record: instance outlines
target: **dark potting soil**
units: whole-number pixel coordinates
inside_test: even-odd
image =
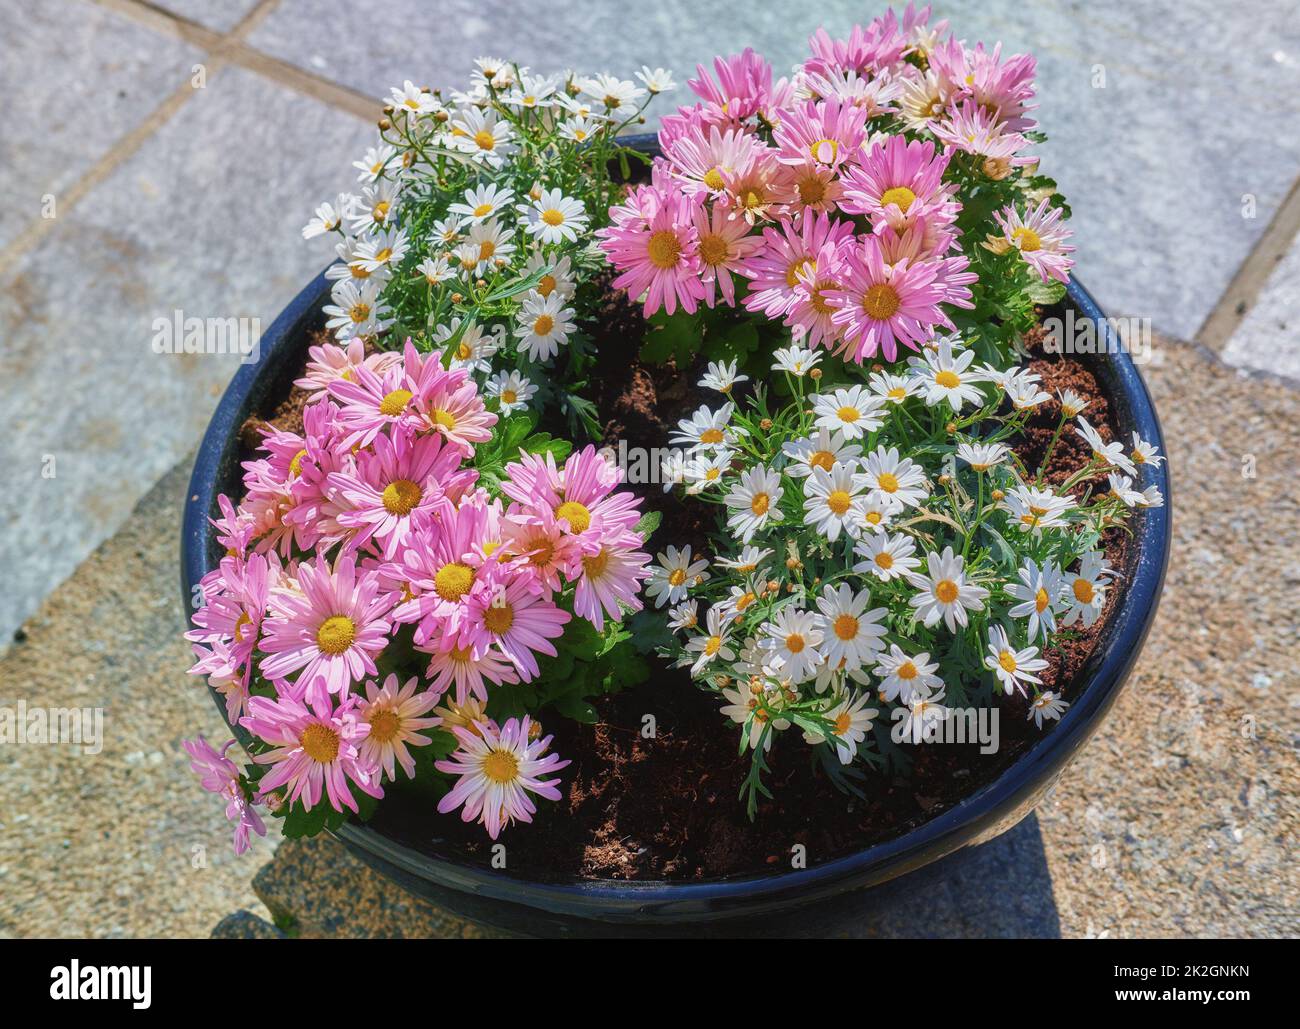
[[[802,844],[812,865],[902,834],[945,811],[998,776],[1042,733],[1027,719],[1028,699],[998,691],[1000,746],[996,755],[980,755],[977,744],[910,748],[911,768],[902,775],[867,769],[858,797],[836,790],[795,731],[777,735],[768,758],[771,799],[762,799],[752,823],[738,799],[751,762],[738,754],[738,729],[720,714],[718,698],[694,685],[685,671],[656,660],[647,683],[595,701],[598,723],[586,725],[542,712],[543,731],[554,735],[553,749],[572,763],[561,771],[563,799],[541,804],[532,824],[505,829],[509,872],[534,879],[704,880],[785,869],[794,844]],[[620,295],[608,295],[593,330],[599,354],[589,393],[602,417],[602,444],[666,448],[670,430],[708,398],[696,385],[700,370],[642,364],[632,356],[645,328],[638,307]],[[392,786],[369,824],[387,837],[425,852],[488,863],[492,845],[480,828],[436,812],[434,798],[420,786]],[[1090,371],[1074,357],[1044,354],[1030,336],[1031,366],[1053,397],[1034,414],[1016,451],[1031,469],[1041,462],[1059,417],[1056,391],[1071,389],[1090,402],[1084,416],[1109,440],[1115,431],[1107,399]],[[643,498],[643,508],[664,514],[650,549],[690,542],[696,550],[706,549],[716,512],[704,503],[685,504],[654,482],[629,486]],[[1071,632],[1045,652],[1044,685],[1076,700],[1072,689],[1124,587],[1119,573],[1101,618],[1091,629]],[[278,401],[267,419],[250,418],[240,433],[247,447],[263,425],[300,431],[304,393],[295,387]],[[1045,478],[1057,485],[1089,459],[1088,448],[1066,427]],[[1102,544],[1113,567],[1124,570],[1130,537],[1119,529],[1107,532]],[[642,736],[647,715],[654,719],[654,738]],[[311,344],[330,337],[313,333]]]

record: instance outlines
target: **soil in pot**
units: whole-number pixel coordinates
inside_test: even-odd
[[[906,832],[945,811],[1001,773],[1042,733],[1027,719],[1027,698],[999,694],[1001,747],[995,755],[980,755],[978,744],[910,748],[912,766],[906,775],[867,770],[860,798],[838,791],[810,759],[811,752],[793,732],[778,736],[769,755],[771,800],[763,800],[752,823],[738,800],[750,759],[739,755],[737,731],[720,715],[718,699],[694,686],[685,672],[657,662],[649,682],[595,702],[600,721],[586,726],[541,712],[545,732],[555,734],[554,748],[572,762],[563,772],[562,801],[542,804],[532,826],[515,826],[503,832],[511,873],[533,879],[706,880],[785,869],[794,844],[803,844],[812,865]],[[708,398],[695,386],[700,372],[629,361],[628,341],[642,336],[639,310],[611,293],[593,330],[599,355],[591,396],[602,415],[603,444],[664,448],[671,428]],[[436,812],[433,798],[421,789],[392,786],[369,825],[387,837],[438,857],[456,856],[487,864],[491,844],[480,828]],[[1059,417],[1057,390],[1070,389],[1090,402],[1085,416],[1109,440],[1116,433],[1107,399],[1087,366],[1070,357],[1036,351],[1030,363],[1052,396],[1032,417],[1016,450],[1031,468],[1041,462]],[[650,549],[689,542],[700,551],[714,527],[714,508],[701,504],[686,505],[654,483],[631,487],[643,497],[643,508],[665,516]],[[1072,686],[1124,590],[1118,575],[1102,617],[1091,629],[1074,631],[1042,655],[1050,661],[1042,682],[1075,701]],[[241,440],[250,450],[263,426],[300,430],[304,394],[295,387],[242,427]],[[1069,431],[1058,443],[1045,479],[1057,485],[1089,460],[1089,449]],[[1117,528],[1102,539],[1108,560],[1117,570],[1125,569],[1129,536]],[[655,715],[656,738],[642,739],[641,729],[646,714]],[[329,339],[322,331],[308,341]]]

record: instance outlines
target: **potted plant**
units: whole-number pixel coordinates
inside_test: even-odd
[[[672,77],[539,77],[506,62],[480,60],[470,91],[445,96],[405,83],[385,109],[379,144],[358,162],[363,189],[320,208],[304,235],[336,234],[339,260],[286,310],[225,395],[201,448],[186,513],[183,561],[198,663],[252,762],[194,742],[195,764],[246,834],[277,813],[290,835],[330,830],[365,859],[411,888],[489,922],[542,929],[649,926],[760,914],[888,879],[1004,829],[1030,809],[1113,703],[1153,616],[1168,550],[1167,476],[1156,417],[1132,360],[1070,270],[1068,209],[1031,156],[1033,59],[965,45],[909,6],[839,40],[817,33],[809,60],[785,80],[749,50],[690,80],[698,102],[664,118],[659,138],[619,136]],[[1060,315],[1091,326],[1101,346],[1061,355]]]

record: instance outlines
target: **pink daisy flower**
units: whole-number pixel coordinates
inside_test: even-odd
[[[535,592],[532,581],[527,577],[517,577],[508,583],[472,597],[466,633],[476,654],[481,654],[493,644],[518,669],[522,682],[529,682],[539,674],[539,668],[534,652],[556,657],[557,650],[548,640],[561,636],[572,615]]]
[[[866,27],[855,24],[847,40],[834,40],[822,27],[808,41],[813,56],[804,64],[807,71],[824,73],[836,69],[851,70],[860,75],[872,75],[900,63],[907,41],[900,32],[895,14],[890,9],[884,16],[876,18]]]
[[[325,704],[329,693],[346,693],[351,684],[378,673],[373,659],[387,644],[390,628],[388,599],[380,595],[378,577],[373,573],[357,574],[355,558],[347,554],[338,559],[333,572],[322,554],[313,562],[302,562],[297,569],[298,592],[281,589],[272,592],[270,603],[271,616],[264,622],[262,673],[270,679],[282,678],[299,671],[298,684],[305,685],[306,697],[314,704]]]
[[[237,509],[228,496],[221,494],[217,499],[222,517],[209,520],[215,531],[215,536],[220,546],[224,547],[228,556],[245,557],[255,537],[255,528],[252,518],[241,509]]]
[[[905,260],[892,266],[884,262],[879,242],[875,237],[867,236],[842,250],[844,279],[843,287],[829,296],[829,303],[837,309],[832,320],[843,329],[842,350],[846,358],[860,363],[880,352],[887,361],[896,359],[899,342],[917,351],[923,342],[933,337],[935,326],[953,327],[940,305],[945,293],[935,281],[945,268],[939,261],[926,261],[914,265]]]
[[[579,539],[568,531],[568,522],[559,522],[551,506],[536,504],[530,507],[508,511],[502,523],[505,551],[510,556],[519,558],[520,571],[532,580],[535,590],[547,599],[562,588],[563,581],[574,576],[581,554]]]
[[[360,748],[370,729],[358,714],[360,698],[347,693],[335,708],[326,697],[323,703],[309,707],[298,694],[282,694],[274,699],[255,695],[250,702],[248,715],[241,720],[241,725],[274,749],[253,757],[257,763],[271,766],[258,783],[262,797],[287,786],[287,803],[301,802],[307,811],[316,806],[324,792],[334,810],[342,812],[345,807],[358,813],[358,805],[351,791],[352,785],[373,798],[383,797],[379,767],[363,757]]]
[[[751,153],[749,161],[740,167],[720,170],[724,185],[724,191],[718,202],[724,204],[734,217],[742,217],[751,224],[760,219],[776,215],[787,197],[796,195],[794,171],[778,159],[778,151],[770,148],[760,148]]]
[[[328,343],[309,347],[309,357],[304,376],[295,381],[295,385],[315,395],[326,390],[330,383],[338,379],[351,380],[355,378],[355,369],[364,366],[377,376],[401,363],[403,356],[393,351],[379,351],[367,356],[361,339],[353,339],[345,346]]]
[[[360,758],[364,763],[381,766],[388,781],[396,781],[395,767],[399,764],[408,778],[415,778],[415,762],[407,747],[427,746],[432,741],[417,730],[435,727],[442,722],[438,717],[421,717],[437,704],[439,694],[434,691],[417,692],[418,679],[414,676],[399,688],[397,674],[390,674],[381,687],[374,681],[365,683],[366,699],[360,709],[360,717],[370,728],[360,745]]]
[[[760,311],[773,319],[785,318],[798,302],[799,274],[806,269],[816,267],[817,255],[828,245],[833,249],[853,234],[854,228],[850,221],[832,219],[823,215],[810,214],[796,222],[788,219],[763,230],[763,248],[747,261],[745,272],[752,280],[744,305],[749,311]]]
[[[536,809],[529,792],[553,801],[560,799],[559,778],[542,779],[570,764],[555,754],[545,754],[552,737],[530,742],[532,721],[526,716],[520,721],[510,718],[499,731],[484,722],[475,722],[474,731],[458,726],[452,728],[461,746],[449,758],[435,763],[440,771],[460,776],[458,782],[438,804],[439,813],[446,813],[463,806],[461,818],[466,822],[477,820],[485,826],[491,838],[496,839],[502,829],[516,821],[531,822]]]
[[[706,306],[715,307],[716,294],[720,290],[727,306],[735,306],[735,286],[732,276],[733,272],[744,274],[748,258],[763,245],[758,235],[750,235],[751,225],[743,219],[730,218],[722,204],[704,205],[695,206],[692,217],[697,239],[697,249]]]
[[[470,469],[461,469],[462,453],[454,446],[445,446],[437,436],[418,438],[401,428],[375,438],[372,451],[363,451],[358,457],[356,474],[334,473],[329,478],[329,486],[336,491],[348,509],[338,515],[338,523],[357,532],[346,544],[349,550],[363,546],[373,538],[380,545],[384,557],[391,560],[417,526],[427,524],[437,512],[450,506],[448,495],[459,496],[476,481],[477,473]]]
[[[990,113],[972,101],[966,100],[950,109],[947,119],[933,121],[931,129],[936,138],[953,148],[997,162],[1007,162],[1008,167],[1032,163],[1033,157],[1016,155],[1030,143],[1022,134],[1007,131],[1005,124],[996,120],[996,115]]]
[[[626,290],[633,299],[645,296],[644,313],[648,316],[662,308],[670,315],[680,306],[689,313],[694,312],[706,291],[700,278],[695,233],[690,214],[690,200],[682,193],[657,192],[645,217],[603,228],[597,234],[602,237],[601,247],[615,269],[622,273],[614,280],[613,287]]]
[[[574,613],[590,621],[598,631],[603,630],[605,613],[615,620],[622,618],[624,606],[629,612],[640,611],[643,605],[637,596],[642,582],[651,575],[647,567],[650,555],[637,549],[644,542],[634,533],[626,533],[616,540],[598,543],[594,552],[583,554],[580,560],[581,573],[578,578],[574,599]]]
[[[773,134],[773,141],[779,149],[779,161],[797,167],[812,165],[838,170],[846,162],[856,161],[861,147],[866,138],[866,110],[852,104],[843,104],[834,97],[821,101],[809,101],[785,113]]]
[[[828,238],[817,253],[813,262],[802,267],[798,271],[794,302],[785,321],[805,345],[831,347],[842,338],[844,329],[835,319],[838,309],[831,300],[842,289],[846,274],[842,254],[853,245],[853,238],[851,232],[839,240]]]
[[[664,155],[686,194],[706,193],[716,195],[725,187],[721,171],[741,167],[748,163],[754,150],[763,148],[762,142],[752,135],[735,128],[720,129],[715,125],[692,125],[673,138],[664,142]]]
[[[265,825],[243,787],[238,766],[225,755],[236,742],[232,739],[220,751],[216,751],[201,734],[197,739],[182,741],[182,745],[191,758],[191,769],[200,779],[202,788],[219,796],[226,800],[226,816],[234,825],[234,852],[238,855],[247,851],[251,832],[266,836]]]
[[[188,670],[188,674],[206,676],[210,687],[219,693],[225,701],[228,721],[235,722],[245,714],[250,696],[247,669],[241,670],[234,660],[227,645],[220,642],[213,642],[210,649],[197,644],[191,647],[197,662]]]
[[[944,184],[942,178],[948,164],[948,155],[936,154],[933,142],[908,141],[902,136],[891,136],[883,143],[876,143],[858,165],[845,174],[845,189],[841,207],[848,212],[866,214],[871,220],[874,232],[880,233],[886,225],[902,232],[921,216],[937,228],[955,221],[961,205],[953,199],[954,186]]]
[[[782,78],[774,87],[772,66],[749,47],[741,54],[715,58],[713,64],[716,81],[702,65],[697,65],[696,77],[688,80],[688,87],[705,102],[710,116],[718,122],[740,123],[753,116],[788,106],[791,90],[788,81]]]
[[[488,441],[498,418],[495,413],[488,411],[467,368],[443,369],[437,360],[427,360],[421,375],[412,380],[416,396],[415,402],[423,417],[426,426],[440,434],[467,457],[472,455],[476,444]]]
[[[490,648],[476,655],[470,647],[453,647],[448,650],[419,646],[417,650],[431,655],[426,675],[430,680],[429,690],[439,696],[455,685],[455,704],[464,706],[472,695],[485,704],[488,698],[488,685],[517,683],[519,678],[514,666],[497,651]]]
[[[930,66],[952,89],[958,99],[970,99],[1013,132],[1021,132],[1034,127],[1035,123],[1028,115],[1036,106],[1030,103],[1035,94],[1033,82],[1036,71],[1036,59],[1031,55],[1013,55],[1003,63],[1001,59],[1001,43],[996,44],[991,52],[986,52],[982,42],[972,49],[951,38],[947,43],[936,47],[929,57]]]
[[[380,432],[393,425],[400,425],[414,432],[426,426],[420,412],[413,403],[415,391],[403,367],[391,367],[378,374],[363,366],[355,368],[354,379],[335,379],[328,384],[329,395],[339,404],[338,424],[344,437],[342,443],[348,447],[369,445]]]
[[[251,658],[259,640],[262,621],[267,605],[271,588],[278,577],[279,563],[260,554],[252,554],[245,561],[231,556],[220,561],[218,578],[213,582],[214,590],[209,596],[205,589],[205,603],[193,614],[192,621],[195,628],[185,634],[188,640],[203,643],[219,642],[228,645],[228,658],[234,668],[240,671],[246,682],[251,672]]]
[[[1002,229],[1006,243],[1018,250],[1023,258],[1041,277],[1044,282],[1052,278],[1066,283],[1074,260],[1067,255],[1076,249],[1064,242],[1073,234],[1061,222],[1061,209],[1049,208],[1047,199],[1043,199],[1035,209],[1027,211],[1023,218],[1011,205],[994,214],[994,218]]]

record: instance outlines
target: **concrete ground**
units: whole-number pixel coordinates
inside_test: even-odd
[[[154,319],[187,316],[271,319],[327,257],[297,235],[313,204],[349,184],[348,164],[369,140],[377,97],[403,78],[450,86],[482,52],[512,56],[541,70],[591,64],[629,74],[642,64],[672,66],[682,82],[698,60],[753,44],[782,67],[795,61],[818,21],[836,33],[870,10],[837,0],[795,14],[789,4],[750,3],[743,24],[701,5],[664,1],[629,25],[626,5],[612,0],[551,3],[543,23],[519,17],[501,0],[440,3],[436,20],[418,0],[388,0],[381,14],[331,0],[52,0],[39,6],[0,0],[0,94],[8,99],[0,152],[0,378],[0,512],[6,589],[0,595],[0,702],[105,708],[105,750],[94,756],[54,747],[0,746],[0,935],[206,935],[220,921],[226,933],[266,934],[273,915],[303,933],[467,934],[476,931],[403,895],[322,844],[288,847],[253,881],[274,843],[236,860],[228,851],[220,808],[192,784],[179,740],[199,730],[217,737],[222,723],[206,695],[187,680],[176,562],[179,510],[192,450],[234,366],[232,358],[157,354],[150,348]],[[1039,813],[928,891],[922,912],[904,890],[848,909],[833,931],[869,935],[1296,935],[1298,883],[1290,858],[1296,827],[1296,550],[1300,512],[1295,475],[1300,373],[1300,139],[1280,129],[1300,113],[1300,22],[1273,4],[964,1],[935,4],[960,35],[1038,54],[1044,162],[1074,204],[1080,275],[1111,315],[1151,319],[1157,359],[1143,370],[1163,417],[1176,494],[1176,549],[1159,618],[1135,676],[1110,719]],[[302,889],[322,860],[332,869],[328,888]]]

